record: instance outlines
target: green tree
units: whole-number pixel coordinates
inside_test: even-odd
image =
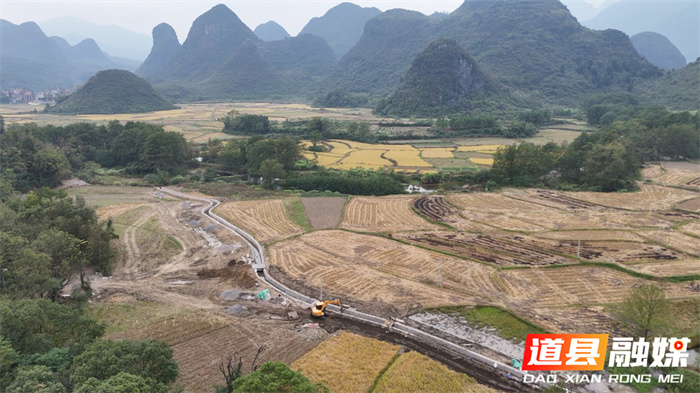
[[[12,383],[6,390],[7,393],[65,393],[66,389],[60,380],[58,376],[45,366],[34,366],[23,368],[18,371],[17,375]]]
[[[310,132],[308,136],[310,141],[312,142],[312,147],[315,149],[309,149],[315,151],[316,151],[317,144],[322,138],[321,134],[318,130],[314,130]]]
[[[139,168],[141,172],[150,173],[161,171],[167,172],[172,175],[182,172],[185,168],[187,160],[187,144],[184,138],[181,134],[174,132],[157,132],[147,136],[140,159]]]
[[[9,341],[5,340],[0,334],[0,391],[4,391],[12,379],[12,370],[17,364],[20,355],[13,349]]]
[[[633,154],[629,154],[624,145],[618,141],[604,144],[595,144],[585,157],[581,163],[582,179],[585,184],[604,192],[608,192],[623,189],[632,189],[636,187],[634,181],[639,175],[638,164]]]
[[[283,178],[285,175],[284,166],[275,159],[267,159],[260,164],[260,168],[259,172],[263,179],[263,187],[270,189],[274,186],[273,185],[276,178]]]
[[[80,249],[86,241],[81,240],[65,232],[54,229],[50,229],[41,233],[32,243],[32,248],[49,256],[48,267],[51,277],[58,285],[50,290],[48,295],[51,299],[56,300],[61,289],[80,274],[87,267],[87,263],[84,252]]]
[[[96,378],[90,378],[75,389],[73,393],[168,393],[167,385],[155,381],[150,378],[123,372],[121,372],[103,381],[101,381]]]
[[[172,349],[164,342],[149,339],[138,341],[121,341],[99,340],[89,345],[87,349],[73,359],[71,381],[74,385],[78,386],[92,378],[104,380],[123,372],[152,379],[154,383],[168,384],[174,381],[178,374],[178,366],[172,358]]]
[[[266,362],[258,370],[254,371],[243,377],[236,380],[234,384],[234,391],[247,392],[272,393],[314,393],[329,392],[328,388],[321,384],[313,384],[309,379],[299,372],[292,370],[285,364],[281,362]]]
[[[0,333],[12,346],[16,350],[25,355],[37,353],[45,353],[56,347],[72,347],[78,350],[82,348],[104,333],[104,326],[93,319],[81,313],[79,309],[52,302],[47,299],[26,299],[17,301],[0,301]]]
[[[658,335],[663,335],[669,327],[670,323],[668,312],[669,307],[669,303],[665,296],[664,290],[655,284],[645,284],[631,290],[629,294],[615,312],[616,318],[621,325],[625,333],[634,336],[647,338]]]

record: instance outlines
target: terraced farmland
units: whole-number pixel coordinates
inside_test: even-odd
[[[674,207],[678,203],[697,196],[696,192],[680,189],[647,184],[640,184],[641,189],[639,192],[627,193],[606,193],[584,192],[563,192],[562,195],[603,206],[633,210],[668,210]]]
[[[518,304],[527,308],[547,306],[559,306],[579,304],[613,303],[622,301],[632,287],[642,284],[646,281],[618,271],[601,267],[573,266],[553,269],[521,269],[500,271],[498,275],[508,292],[509,301],[514,305]],[[664,288],[667,298],[676,298],[694,295],[685,284],[659,284]]]
[[[274,244],[268,248],[269,263],[280,268],[284,275],[308,287],[319,288],[323,278],[324,290],[336,296],[346,296],[357,300],[370,302],[377,299],[405,311],[417,302],[424,306],[466,303],[471,304],[477,297],[493,295],[497,297],[500,291],[496,283],[492,280],[493,268],[473,262],[445,256],[378,237],[338,231],[316,231],[294,239]],[[434,287],[439,275],[442,288]]]

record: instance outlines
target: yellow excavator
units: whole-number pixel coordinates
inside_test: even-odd
[[[318,301],[314,303],[314,304],[311,308],[311,316],[318,318],[325,318],[326,316],[325,310],[328,304],[336,304],[342,308],[341,301],[338,299],[334,300],[330,300],[323,302]]]

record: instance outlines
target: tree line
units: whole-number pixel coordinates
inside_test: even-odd
[[[597,103],[591,102],[587,109],[590,124],[600,124],[601,119],[616,117],[613,121],[594,132],[583,133],[570,144],[549,143],[542,146],[526,143],[501,148],[494,155],[494,163],[488,179],[501,185],[558,187],[568,189],[582,189],[607,192],[634,189],[639,178],[641,165],[650,160],[671,159],[678,160],[700,158],[700,116],[687,112],[672,112],[660,107],[642,107],[635,104],[619,104],[620,100],[630,98],[617,94],[610,97],[600,96]],[[623,113],[621,107],[627,108]]]
[[[87,314],[87,301],[91,295],[90,283],[84,272],[88,268],[110,275],[112,254],[109,243],[115,236],[110,222],[100,222],[93,209],[87,206],[82,198],[71,198],[63,191],[55,191],[45,187],[31,190],[21,197],[3,177],[0,181],[0,390],[8,393],[47,392],[51,393],[168,392],[168,384],[174,381],[178,374],[177,364],[172,360],[172,350],[164,343],[153,340],[115,342],[101,339],[105,332],[105,326]],[[70,296],[66,298],[61,293],[67,289]]]
[[[395,135],[373,132],[369,123],[365,121],[341,121],[317,116],[302,120],[286,120],[282,122],[271,122],[267,116],[252,114],[242,114],[234,109],[221,119],[224,124],[222,132],[235,135],[266,135],[273,134],[290,135],[311,140],[334,139],[342,139],[368,143],[374,143],[391,140],[470,136],[468,137],[489,136],[501,136],[509,138],[526,138],[534,136],[540,127],[551,124],[552,116],[550,110],[534,110],[517,113],[514,118],[506,122],[492,116],[479,114],[467,115],[456,114],[452,116],[411,122],[378,122],[380,127],[401,126],[428,127],[427,134],[404,133]]]
[[[158,173],[165,173],[172,176],[185,173],[191,153],[183,136],[179,133],[166,131],[160,126],[139,122],[129,122],[122,124],[117,121],[112,121],[105,125],[98,125],[87,123],[78,123],[62,126],[27,124],[20,125],[12,124],[0,134],[0,160],[3,164],[1,177],[18,191],[25,192],[38,187],[55,187],[64,179],[71,175],[89,178],[89,169],[94,167],[121,168],[128,174],[139,175]]]

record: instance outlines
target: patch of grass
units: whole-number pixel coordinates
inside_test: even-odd
[[[106,302],[92,305],[88,311],[88,315],[98,320],[106,325],[106,336],[115,333],[131,329],[142,326],[161,317],[162,306],[155,303],[139,302],[135,304],[113,303]]]
[[[145,243],[146,248],[149,245],[153,246],[158,255],[161,255],[165,258],[172,256],[183,250],[181,243],[171,236],[167,235],[158,217],[154,216],[147,221],[140,229],[147,234],[144,237],[143,242],[139,241],[139,243]]]
[[[287,216],[293,223],[307,231],[313,230],[313,227],[310,222],[308,218],[304,207],[299,196],[292,198],[288,198],[283,200]]]
[[[465,318],[472,327],[477,328],[487,327],[496,329],[499,336],[509,340],[513,339],[517,343],[525,340],[527,334],[545,334],[549,332],[528,321],[517,316],[505,309],[494,306],[478,306],[474,307],[464,306],[443,306],[431,310],[449,314],[457,314]]]
[[[236,184],[220,182],[211,182],[209,183],[189,183],[183,186],[198,191],[204,194],[212,196],[230,198],[236,200],[243,200],[264,199],[284,197],[290,194],[274,190],[268,190],[248,184]]]

